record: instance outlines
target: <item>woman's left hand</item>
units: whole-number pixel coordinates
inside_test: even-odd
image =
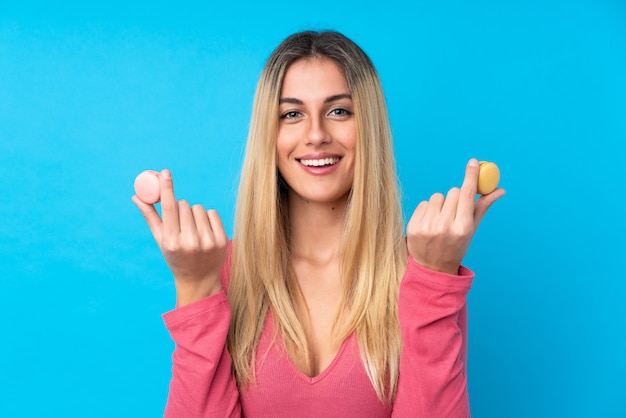
[[[428,269],[456,275],[477,228],[490,206],[505,194],[504,189],[498,188],[490,194],[482,196],[476,200],[479,166],[477,159],[471,159],[467,165],[464,181],[461,188],[452,188],[445,197],[440,193],[433,194],[429,201],[423,201],[417,207],[407,225],[407,244],[409,255],[419,264]]]

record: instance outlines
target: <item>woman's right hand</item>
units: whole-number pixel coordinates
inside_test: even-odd
[[[228,238],[218,213],[214,210],[207,211],[200,205],[191,206],[184,200],[176,201],[170,170],[163,170],[159,175],[162,219],[153,205],[144,203],[135,195],[132,200],[142,213],[166,261],[174,276],[177,296],[177,306],[184,306],[221,291],[220,272],[225,261]]]

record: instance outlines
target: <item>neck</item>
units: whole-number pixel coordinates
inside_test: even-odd
[[[314,262],[323,262],[338,257],[345,224],[345,217],[348,201],[347,197],[333,203],[318,203],[307,201],[298,197],[289,196],[289,211],[291,234],[291,251],[294,258],[304,258]]]

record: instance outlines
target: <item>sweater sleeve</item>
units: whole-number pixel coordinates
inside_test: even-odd
[[[163,314],[164,323],[176,345],[173,355],[172,377],[164,417],[184,418],[189,417],[241,417],[239,395],[234,376],[231,370],[231,359],[226,347],[226,339],[230,318],[230,308],[224,291],[196,302]]]
[[[467,317],[466,296],[469,291],[474,275],[470,270],[461,266],[458,276],[429,270],[419,265],[410,256],[400,289],[399,302],[399,318],[403,341],[398,389],[393,411],[393,418],[416,417],[461,418],[470,416],[469,402],[466,373]]]

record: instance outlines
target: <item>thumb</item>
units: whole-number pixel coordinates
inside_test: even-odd
[[[505,195],[505,190],[501,188],[497,188],[496,190],[489,194],[481,196],[475,203],[474,217],[474,221],[476,229],[480,223],[490,207],[495,201],[499,199]]]
[[[162,235],[162,220],[154,206],[154,205],[145,203],[134,194],[131,199],[138,208],[146,221],[151,232],[156,242],[160,247],[160,243]]]

